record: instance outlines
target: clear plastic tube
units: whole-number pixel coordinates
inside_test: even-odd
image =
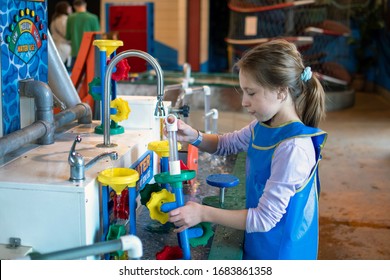
[[[166,121],[166,125],[168,134],[169,150],[169,161],[177,161],[178,159],[177,137],[177,129],[178,131],[177,124],[177,118],[175,115],[171,114],[167,116]]]

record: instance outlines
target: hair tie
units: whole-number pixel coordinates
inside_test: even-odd
[[[311,67],[306,67],[301,74],[301,80],[304,82],[306,82],[312,78],[312,74]]]

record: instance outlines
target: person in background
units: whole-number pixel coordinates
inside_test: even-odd
[[[87,5],[86,1],[82,0],[75,0],[73,3],[73,7],[75,12],[68,17],[67,24],[66,33],[66,37],[71,43],[72,69],[79,51],[84,32],[99,31],[100,27],[99,20],[97,16],[87,11]]]
[[[66,38],[66,28],[68,16],[72,13],[72,8],[70,4],[66,1],[61,1],[56,4],[54,14],[53,14],[50,26],[50,30],[54,43],[63,62],[69,71],[71,64],[71,46],[70,42]]]
[[[246,151],[246,208],[241,210],[232,210],[216,208],[189,201],[184,206],[169,211],[169,221],[175,224],[177,233],[203,222],[211,222],[245,231],[243,254],[243,259],[316,259],[318,250],[318,208],[319,188],[318,163],[321,158],[321,151],[325,143],[327,134],[318,128],[319,122],[325,115],[325,92],[317,77],[311,71],[310,67],[305,67],[300,54],[294,44],[281,39],[261,44],[246,52],[236,64],[239,70],[239,80],[242,91],[242,106],[256,119],[240,130],[221,135],[213,134],[203,134],[180,120],[178,122],[177,140],[191,143],[206,152],[220,155],[235,154]]]

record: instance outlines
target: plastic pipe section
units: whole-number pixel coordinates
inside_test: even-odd
[[[130,187],[132,188],[128,188],[129,200],[129,214],[130,220],[129,229],[129,233],[133,235],[136,235],[136,212],[137,204],[136,206],[137,192],[136,187]]]
[[[89,256],[96,256],[117,251],[128,251],[128,257],[131,259],[140,259],[143,254],[142,242],[137,236],[131,235],[125,235],[115,240],[96,243],[91,245],[74,248],[50,253],[44,254],[31,254],[19,260],[73,260],[78,259],[85,258]]]
[[[55,122],[55,127],[58,128],[63,126],[77,119],[79,124],[88,124],[92,122],[92,111],[88,103],[80,103],[71,108],[67,109],[66,110],[59,113],[54,116]]]
[[[0,139],[0,158],[7,154],[16,150],[20,148],[26,144],[36,140],[44,136],[49,129],[47,124],[42,121],[38,121],[22,129],[15,132],[9,134],[1,138]]]
[[[65,66],[60,57],[56,47],[49,31],[48,32],[48,80],[50,87],[55,95],[63,102],[68,109],[82,102],[76,90]]]
[[[150,63],[156,72],[157,78],[157,100],[155,112],[156,117],[165,117],[165,111],[163,101],[164,93],[164,89],[163,72],[158,62],[150,55],[148,53],[137,50],[128,50],[122,52],[118,54],[111,60],[106,69],[104,81],[104,102],[103,106],[104,116],[103,122],[104,134],[104,146],[111,147],[110,136],[110,100],[111,79],[112,73],[114,68],[118,62],[125,58],[133,57],[137,57],[145,60]]]
[[[184,76],[187,81],[189,81],[191,78],[191,65],[188,63],[184,63],[183,68]]]
[[[166,122],[166,129],[168,133],[169,153],[169,169],[170,175],[177,175],[181,173],[179,157],[178,158],[177,137],[177,132],[178,128],[177,123],[177,118],[174,114],[169,114],[165,120]]]
[[[37,121],[41,121],[47,123],[48,130],[45,135],[38,139],[38,143],[46,145],[54,143],[54,126],[53,103],[53,96],[51,90],[48,85],[42,82],[31,79],[19,81],[19,91],[21,96],[31,97],[34,98],[36,109],[36,117]]]
[[[183,103],[183,102],[186,95],[186,89],[188,89],[188,82],[189,81],[183,80],[183,82],[179,84],[175,84],[166,86],[164,91],[165,93],[169,91],[180,90],[180,92],[176,100],[176,102],[172,105],[177,108],[184,104]]]
[[[164,90],[166,92],[176,90],[181,90],[185,88],[185,83],[179,83],[181,84],[177,84],[167,85]]]
[[[213,122],[213,126],[210,132],[211,133],[217,133],[218,129],[218,123],[217,121],[219,117],[219,114],[217,109],[214,108],[210,110],[205,114],[205,118],[208,119],[211,117],[212,117]],[[206,130],[206,133],[208,133],[208,130]]]
[[[183,105],[183,101],[186,95],[186,90],[190,87],[188,86],[194,82],[194,78],[191,78],[191,65],[188,63],[184,63],[183,68],[184,78],[183,78],[181,83],[177,84],[169,85],[165,87],[165,92],[176,90],[180,90],[180,94],[178,96],[174,105],[173,106],[177,108]]]
[[[100,77],[101,81],[104,80],[105,74],[106,76],[107,64],[107,53],[105,48],[101,48],[99,52],[100,58]],[[106,98],[105,94],[101,93],[101,100],[100,104],[101,116],[100,115],[101,121],[101,125],[104,129],[105,115],[104,104],[106,104],[105,98]],[[108,102],[109,105],[112,99],[113,100],[115,99],[111,98],[111,90],[108,92],[110,92]],[[103,89],[101,84],[101,91],[102,89],[104,93],[104,87]],[[108,122],[110,123],[110,118],[108,118]],[[111,112],[108,114],[111,115]]]
[[[84,124],[91,123],[92,119],[92,111],[88,104],[80,103],[73,107],[61,112],[54,117],[53,112],[53,95],[48,85],[42,82],[31,79],[19,81],[19,89],[20,95],[34,98],[36,109],[36,115],[37,121],[30,125],[20,130],[11,133],[0,138],[0,158],[9,153],[14,151],[31,142],[38,140],[38,144],[48,145],[54,143],[54,133],[56,129],[75,120],[79,120],[79,122]]]
[[[160,160],[160,172],[162,172],[160,173],[169,172],[169,157],[161,157]],[[169,189],[169,184],[162,184],[162,187],[165,189]]]
[[[181,175],[180,161],[178,156],[177,139],[177,132],[178,128],[177,123],[177,118],[174,114],[170,114],[165,118],[166,125],[166,129],[168,133],[169,151],[169,175]],[[164,212],[168,212],[171,210],[184,205],[184,197],[183,193],[182,182],[178,183],[173,183],[173,191],[175,195],[175,202],[163,204],[160,209]],[[188,230],[185,230],[179,233],[179,240],[183,253],[183,259],[188,260],[191,258],[190,253],[190,248],[189,241]]]
[[[217,125],[218,113],[217,109],[210,109],[210,102],[211,90],[209,86],[204,86],[200,87],[188,88],[183,91],[188,95],[199,92],[203,92],[204,94],[204,121],[205,133],[216,133],[217,131]],[[212,130],[210,129],[209,120],[211,116],[213,119],[213,128]]]

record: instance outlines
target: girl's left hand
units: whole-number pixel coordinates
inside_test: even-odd
[[[169,221],[173,223],[177,227],[174,231],[178,233],[181,232],[186,229],[196,225],[202,222],[202,205],[199,204],[191,201],[189,201],[183,206],[173,210],[169,212]]]

